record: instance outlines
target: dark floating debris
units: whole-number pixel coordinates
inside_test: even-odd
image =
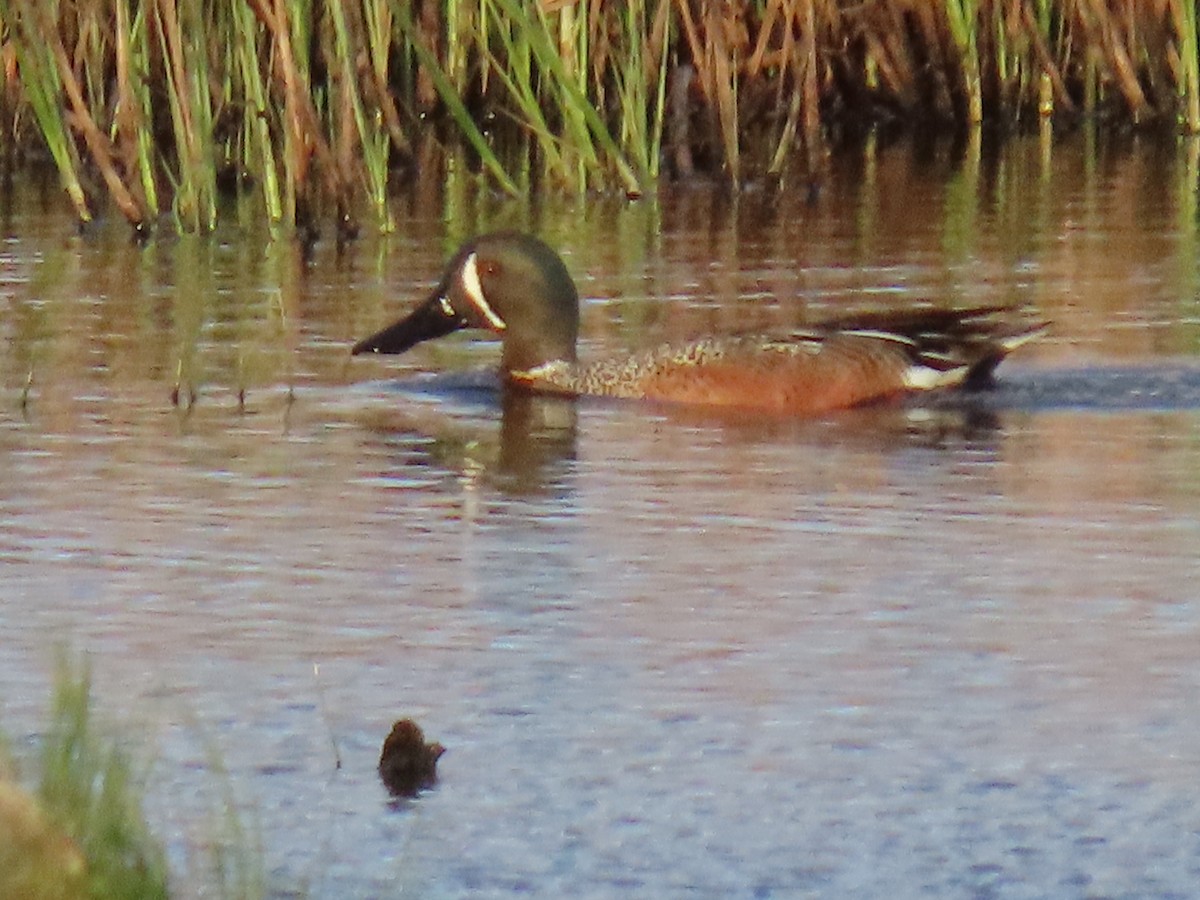
[[[432,786],[437,780],[436,765],[438,760],[445,751],[445,747],[439,743],[426,743],[422,729],[412,719],[402,719],[395,722],[383,744],[378,768],[381,779],[391,794],[398,797],[413,797],[422,789]]]

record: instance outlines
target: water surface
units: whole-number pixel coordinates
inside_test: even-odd
[[[261,831],[274,887],[322,896],[1006,896],[1188,896],[1200,880],[1200,605],[1200,395],[1194,148],[1073,140],[1047,149],[1031,139],[997,156],[894,145],[836,162],[820,197],[752,192],[736,200],[699,186],[634,205],[603,199],[518,205],[446,193],[406,203],[396,236],[303,254],[245,229],[131,247],[118,225],[78,237],[61,207],[24,192],[8,208],[0,260],[0,681],[5,728],[26,749],[41,721],[56,646],[86,652],[95,669],[97,705],[153,763],[147,805],[187,886],[226,782]],[[422,296],[459,238],[491,226],[533,228],[562,250],[585,295],[583,355],[613,353],[711,331],[798,325],[849,310],[1000,302],[1031,304],[1055,324],[1051,335],[1004,366],[999,392],[973,402],[856,411],[812,422],[762,421],[608,402],[512,401],[429,374],[488,366],[496,345],[466,334],[392,360],[348,360],[348,346]],[[382,738],[399,715],[413,715],[446,747],[440,785],[410,803],[390,804],[373,770]],[[230,773],[212,772],[214,747]]]

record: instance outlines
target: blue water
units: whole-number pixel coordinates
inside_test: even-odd
[[[466,336],[393,360],[348,360],[348,344],[421,296],[463,224],[416,212],[398,236],[305,263],[287,243],[250,246],[235,234],[130,248],[115,228],[77,239],[63,215],[35,209],[9,222],[0,271],[0,713],[19,757],[34,747],[58,646],[86,654],[94,669],[96,708],[148,768],[147,808],[186,894],[204,885],[205,846],[221,837],[226,794],[261,841],[272,894],[321,896],[1190,897],[1200,881],[1200,604],[1200,364],[1195,357],[1194,235],[1168,187],[1133,205],[1129,186],[1162,161],[1132,153],[1101,158],[1089,179],[1072,179],[1073,147],[1056,152],[1055,193],[982,198],[969,222],[946,211],[963,172],[931,173],[885,153],[874,181],[838,175],[816,209],[690,193],[649,205],[552,206],[485,214],[536,226],[564,250],[586,296],[583,353],[592,356],[725,327],[793,325],[839,310],[918,302],[1030,302],[1055,323],[1052,333],[1001,369],[998,391],[969,401],[864,410],[813,422],[751,421],[605,402],[508,404],[456,374],[494,361],[495,346]],[[412,801],[391,802],[373,771],[390,722],[408,715],[446,746],[439,785]],[[1004,178],[1021,184],[1040,154],[1005,161]]]

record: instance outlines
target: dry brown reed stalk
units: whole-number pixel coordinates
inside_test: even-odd
[[[1088,44],[1097,48],[1126,103],[1129,113],[1136,124],[1142,120],[1149,108],[1145,95],[1139,82],[1125,42],[1118,27],[1119,18],[1111,13],[1106,3],[1101,0],[1079,0],[1074,5],[1076,17]]]
[[[717,2],[701,2],[698,16],[694,14],[693,5],[689,0],[677,0],[676,6],[696,71],[698,83],[706,99],[715,130],[720,138],[723,160],[730,180],[736,184],[740,176],[740,152],[738,110],[738,79],[739,61],[744,56],[749,40],[740,17],[731,14],[733,6]]]
[[[1072,115],[1078,109],[1068,90],[1060,67],[1051,52],[1047,37],[1035,17],[1033,10],[1028,2],[1021,2],[1019,6],[1019,19],[1012,23],[1012,30],[1017,34],[1025,36],[1034,55],[1030,67],[1040,72],[1042,76],[1038,97],[1038,115],[1050,115],[1055,109]],[[1045,96],[1048,90],[1041,85],[1048,86],[1049,97]],[[1020,102],[1019,96],[1013,102]]]
[[[811,173],[821,166],[820,82],[822,75],[822,64],[818,56],[818,17],[814,0],[772,0],[765,9],[752,50],[743,68],[743,77],[749,81],[775,74],[774,103],[776,109],[787,109],[768,169],[768,173],[779,174],[799,132],[807,155],[806,166]],[[825,13],[836,13],[836,8],[827,3]]]
[[[145,43],[144,16],[138,36],[134,36],[134,26],[130,19],[126,0],[118,0],[115,4],[115,63],[116,101],[113,113],[113,130],[116,153],[123,171],[130,182],[130,191],[145,215],[157,214],[158,202],[149,141],[150,134],[143,113],[144,81],[139,77],[140,87],[136,84],[133,69],[131,39]],[[132,177],[133,173],[139,174],[137,180]]]
[[[19,88],[16,69],[16,54],[10,41],[0,42],[0,177],[6,187],[10,184],[16,157],[16,146],[19,140],[18,118],[16,112],[19,100]],[[6,141],[2,136],[9,136]]]
[[[365,160],[374,132],[368,124],[363,108],[360,86],[359,58],[350,33],[361,34],[363,29],[356,4],[335,0],[328,0],[327,10],[332,32],[322,50],[323,57],[331,62],[329,76],[332,82],[330,130],[333,134],[334,157],[337,177],[334,183],[339,241],[344,241],[357,235],[358,227],[350,188],[361,172],[361,181],[368,186],[367,193],[378,204],[377,214],[382,223],[388,220],[384,187],[375,183],[379,177],[386,178],[386,173],[380,173],[377,166],[358,164],[360,159]]]
[[[292,6],[283,0],[248,0],[258,19],[271,33],[274,50],[274,73],[281,86],[284,97],[284,114],[286,158],[289,174],[287,181],[291,219],[304,230],[310,231],[316,227],[313,218],[314,196],[309,182],[310,166],[314,157],[318,162],[329,193],[334,199],[339,210],[349,209],[349,183],[324,134],[313,101],[312,86],[297,61],[292,35],[296,22]]]
[[[374,108],[378,110],[389,135],[394,149],[406,158],[412,158],[412,143],[402,128],[400,115],[390,85],[390,61],[397,31],[394,24],[394,17],[389,3],[366,0],[363,5],[363,20],[367,49],[367,70],[369,74],[370,99]]]
[[[99,170],[114,201],[130,223],[140,229],[145,222],[145,212],[126,187],[115,165],[113,149],[107,138],[97,125],[88,108],[79,83],[72,69],[61,41],[52,36],[50,40],[50,46],[59,69],[59,76],[73,112],[75,126],[82,134],[95,164]]]
[[[911,115],[918,109],[919,99],[917,94],[918,78],[921,63],[914,58],[913,48],[906,35],[905,11],[896,3],[872,3],[843,13],[843,23],[848,33],[860,39],[864,45],[862,73],[851,69],[844,72],[844,80],[850,84],[860,83],[866,94],[895,106],[902,114]]]

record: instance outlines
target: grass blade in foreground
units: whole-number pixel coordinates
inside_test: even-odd
[[[43,741],[40,798],[46,811],[78,847],[86,861],[85,882],[90,896],[109,898],[165,898],[167,894],[167,868],[162,848],[152,837],[145,822],[131,765],[124,752],[96,732],[91,716],[90,674],[86,668],[76,671],[62,661],[56,679],[50,727]]]

